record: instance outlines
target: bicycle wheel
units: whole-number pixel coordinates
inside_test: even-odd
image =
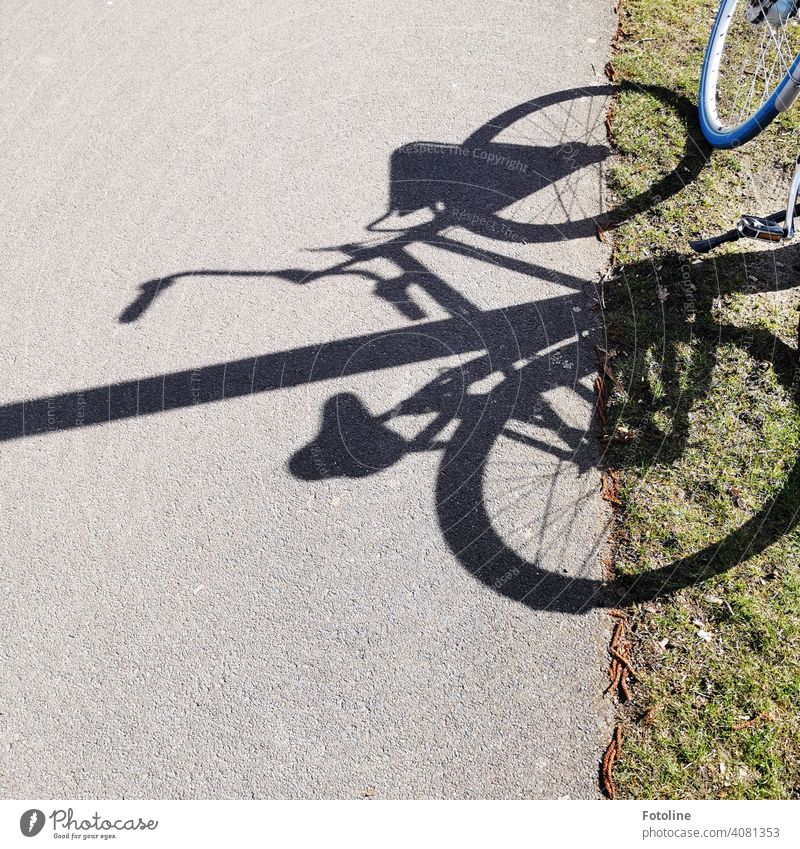
[[[707,46],[701,76],[699,96],[699,113],[702,130],[709,143],[720,148],[733,148],[751,140],[794,101],[800,91],[800,31],[795,11],[798,0],[722,0]]]

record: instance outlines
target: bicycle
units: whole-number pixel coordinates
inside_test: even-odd
[[[699,118],[702,131],[708,142],[717,149],[734,149],[752,140],[782,113],[789,109],[800,94],[800,0],[722,0],[706,48],[699,89]],[[785,209],[766,216],[742,215],[735,228],[719,236],[691,241],[689,246],[697,252],[704,253],[724,243],[746,238],[777,243],[792,239],[795,234],[796,207],[800,190],[800,157],[798,155]]]

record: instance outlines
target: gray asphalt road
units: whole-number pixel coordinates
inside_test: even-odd
[[[602,698],[608,620],[598,605],[606,514],[599,499],[592,429],[592,286],[608,259],[592,224],[603,204],[605,64],[613,23],[610,2],[252,2],[53,2],[0,8],[2,309],[0,422],[2,594],[1,787],[5,797],[356,797],[373,787],[377,797],[592,797],[610,719]]]

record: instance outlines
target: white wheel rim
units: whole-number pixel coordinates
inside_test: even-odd
[[[733,120],[724,120],[719,116],[718,99],[721,66],[725,52],[725,46],[730,27],[737,12],[743,19],[746,0],[725,0],[718,14],[718,22],[709,51],[704,90],[702,94],[704,110],[710,124],[716,131],[731,134],[742,128],[762,107],[788,74],[796,58],[796,52],[789,43],[786,30],[793,24],[793,17],[783,24],[774,25],[764,22],[752,28],[760,40],[757,56],[746,55],[739,73],[735,97],[736,107],[732,111],[735,116]],[[750,70],[744,63],[752,65]]]

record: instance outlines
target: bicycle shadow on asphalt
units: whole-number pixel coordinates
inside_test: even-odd
[[[581,475],[599,462],[593,438],[544,395],[553,385],[553,360],[567,349],[577,352],[568,386],[586,405],[595,405],[591,386],[596,364],[588,346],[573,339],[572,298],[564,295],[492,310],[481,309],[407,250],[409,245],[429,245],[479,263],[499,266],[536,279],[554,280],[573,292],[585,291],[586,281],[500,252],[501,243],[535,243],[592,235],[599,224],[606,229],[678,190],[697,176],[707,158],[708,148],[688,131],[685,152],[677,167],[647,191],[602,218],[569,216],[559,223],[518,223],[498,215],[509,205],[582,169],[595,166],[609,153],[602,144],[571,141],[531,147],[496,139],[499,133],[526,115],[576,97],[607,96],[620,89],[609,85],[562,92],[522,104],[488,123],[462,144],[414,143],[397,150],[390,163],[391,189],[388,212],[366,228],[381,240],[334,246],[346,258],[322,269],[222,270],[201,268],[142,283],[137,299],[120,315],[120,322],[137,321],[167,288],[189,278],[238,276],[281,279],[304,286],[355,273],[374,285],[374,294],[410,322],[394,331],[370,333],[339,340],[8,405],[0,407],[0,441],[105,423],[439,359],[445,353],[462,357],[392,409],[375,415],[354,393],[336,393],[323,405],[320,433],[287,459],[293,476],[309,482],[338,477],[368,477],[392,467],[414,452],[440,451],[434,502],[441,535],[458,562],[475,578],[501,595],[534,609],[574,613],[657,597],[725,570],[730,551],[757,551],[793,526],[800,472],[797,465],[773,503],[719,544],[644,576],[610,581],[557,573],[518,553],[498,528],[487,497],[487,460],[498,439],[510,440],[552,463],[570,465]],[[714,283],[702,283],[693,294],[695,321],[673,318],[679,333],[723,334],[772,349],[777,370],[784,380],[789,347],[759,330],[720,327],[713,317]],[[712,281],[732,274],[751,254],[734,254],[701,262],[697,277]],[[633,87],[663,100],[689,125],[695,109],[687,100],[655,87]],[[686,444],[688,419],[682,406],[668,456],[660,453],[660,463],[679,457]],[[413,282],[449,315],[445,319],[431,319],[409,291]],[[390,279],[359,267],[372,258],[391,261],[400,272]],[[425,418],[425,425],[410,437],[391,426],[404,416]],[[456,237],[463,230],[494,241],[498,247],[475,246]],[[693,397],[699,397],[710,386],[711,368],[694,380]],[[387,224],[422,211],[426,220],[392,230]],[[625,276],[649,276],[654,268],[646,263],[625,269]],[[544,510],[557,510],[551,485]]]

